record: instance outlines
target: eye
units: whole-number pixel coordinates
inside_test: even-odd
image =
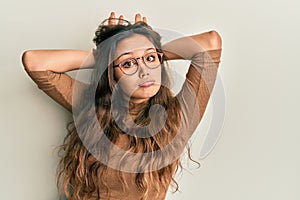
[[[146,56],[146,61],[148,62],[152,62],[156,61],[156,55],[154,54],[150,54]]]
[[[124,68],[128,68],[133,67],[136,63],[136,61],[132,59],[127,59],[129,60],[126,60],[121,63],[121,67]]]

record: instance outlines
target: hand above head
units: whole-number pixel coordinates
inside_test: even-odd
[[[142,17],[140,13],[137,13],[135,16],[135,23],[142,22],[147,23],[147,18],[146,17]]]
[[[108,25],[111,26],[118,25],[122,25],[122,21],[124,18],[124,16],[123,15],[119,15],[119,17],[116,17],[116,16],[115,12],[111,12],[109,17],[108,20]],[[135,24],[141,22],[147,23],[147,18],[144,16],[143,18],[140,13],[136,13],[138,14],[135,14]]]
[[[111,26],[117,25],[121,25],[122,23],[123,17],[124,19],[123,15],[120,15],[119,18],[116,18],[116,16],[115,12],[111,12],[109,17],[108,20],[108,25]]]

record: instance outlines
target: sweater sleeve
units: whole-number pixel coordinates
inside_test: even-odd
[[[217,49],[198,53],[192,59],[191,64],[187,73],[185,81],[180,91],[176,96],[181,106],[182,116],[180,130],[185,136],[189,138],[197,127],[201,120],[204,114],[207,105],[216,80],[217,72],[220,61],[221,53],[221,49]]]
[[[82,87],[86,87],[88,84],[78,81],[74,79],[70,76],[65,73],[59,73],[51,71],[45,70],[47,71],[29,71],[25,69],[27,73],[31,78],[37,85],[39,89],[40,89],[44,92],[50,97],[70,112],[72,112],[73,100],[72,102],[73,88],[76,82],[76,88],[77,84]]]

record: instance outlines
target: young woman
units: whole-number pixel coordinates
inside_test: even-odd
[[[94,58],[91,63],[82,64],[89,56],[91,52],[78,50],[28,50],[23,55],[23,62],[26,71],[33,80],[37,83],[38,87],[73,114],[74,118],[73,126],[68,126],[68,133],[61,148],[62,156],[59,169],[58,180],[66,196],[70,200],[119,199],[154,199],[161,200],[165,199],[167,190],[171,184],[178,189],[174,176],[177,169],[180,165],[180,157],[189,139],[198,125],[205,111],[215,81],[221,54],[221,38],[217,32],[212,31],[177,39],[162,45],[160,41],[161,37],[147,23],[147,19],[139,14],[135,15],[135,23],[131,24],[121,16],[117,18],[113,11],[109,18],[99,26],[95,34],[94,41],[97,47],[93,52]],[[166,61],[174,59],[180,59],[191,60],[191,64],[180,92],[175,97],[170,88],[170,79],[168,74]],[[88,83],[80,82],[68,76],[65,72],[82,68],[92,68],[93,72]]]

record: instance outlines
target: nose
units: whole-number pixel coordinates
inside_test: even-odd
[[[139,77],[142,78],[145,76],[149,75],[149,71],[148,71],[149,69],[145,64],[143,60],[144,59],[139,59],[138,62],[139,67],[138,74],[139,72]]]

